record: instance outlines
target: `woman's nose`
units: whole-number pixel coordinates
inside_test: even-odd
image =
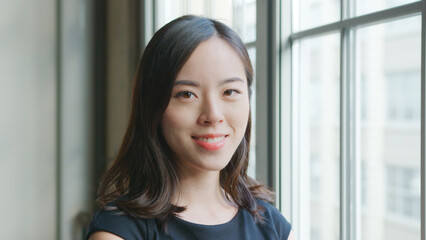
[[[208,126],[216,126],[224,122],[224,116],[219,101],[211,98],[207,98],[209,99],[204,99],[203,104],[202,102],[201,109],[199,118],[199,122],[201,125]]]

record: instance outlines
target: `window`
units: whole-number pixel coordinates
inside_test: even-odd
[[[358,0],[356,8],[357,15],[361,15],[369,13],[376,11],[384,10],[385,9],[394,7],[399,6],[410,3],[415,2],[415,0],[390,0],[374,1],[362,0]]]
[[[395,215],[392,217],[399,218],[408,218],[419,223],[420,217],[420,185],[419,187],[420,178],[418,170],[414,168],[403,167],[399,166],[388,165],[386,169],[386,194],[387,192],[386,210],[389,215]]]
[[[398,187],[392,188],[387,187],[387,165],[393,164],[396,172],[404,172],[408,168],[413,169],[412,174],[420,174],[420,103],[420,37],[420,16],[411,17],[393,20],[374,25],[360,27],[356,30],[358,46],[356,57],[358,64],[355,70],[356,74],[363,76],[359,94],[364,104],[360,108],[365,114],[360,120],[360,129],[354,133],[360,137],[360,145],[359,154],[365,166],[364,170],[367,177],[365,192],[360,193],[366,201],[365,205],[361,206],[361,237],[368,239],[391,239],[398,232],[403,232],[412,237],[407,239],[417,239],[420,235],[420,229],[415,225],[402,221],[396,222],[386,217],[386,204],[392,194],[388,191],[395,190],[393,194],[398,196]],[[411,204],[420,206],[420,198],[411,198]],[[409,32],[401,26],[414,26]],[[413,219],[420,221],[420,214]],[[418,182],[417,186],[420,186],[420,178],[415,178]],[[398,178],[396,186],[403,180]],[[396,33],[399,26],[401,33]]]
[[[335,183],[339,181],[339,131],[340,127],[339,118],[339,91],[340,87],[339,76],[339,33],[330,34],[301,40],[297,50],[300,55],[294,71],[299,71],[299,87],[296,94],[299,95],[299,108],[295,110],[300,117],[299,122],[299,138],[301,150],[299,160],[301,169],[300,174],[303,187],[299,191],[306,199],[301,202],[301,220],[311,233],[310,238],[316,238],[321,239],[320,235],[325,233],[330,236],[338,236],[339,224],[339,201],[335,199],[339,194],[339,190]],[[308,183],[313,185],[308,187]],[[316,236],[311,234],[321,234]]]
[[[418,103],[420,102],[421,96],[419,89],[420,89],[420,71],[416,71],[408,70],[409,71],[391,72],[386,75],[387,83],[386,95],[388,104],[386,110],[387,108],[387,120],[390,122],[415,122],[420,120],[420,108]],[[410,93],[407,97],[407,93]]]
[[[321,240],[330,239],[420,239],[421,205],[421,161],[422,143],[421,126],[422,91],[421,84],[424,80],[425,63],[421,56],[425,45],[421,30],[425,26],[421,1],[399,0],[368,1],[363,0],[279,0],[280,8],[280,49],[280,117],[281,121],[280,148],[280,196],[284,213],[289,213],[296,234],[300,240],[317,239]]]
[[[336,0],[307,0],[305,1],[294,1],[295,8],[294,11],[300,16],[299,21],[293,21],[293,28],[296,29],[303,30],[314,27],[324,24],[328,24],[339,20],[340,16],[340,1]]]

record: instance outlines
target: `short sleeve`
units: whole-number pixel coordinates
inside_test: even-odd
[[[146,221],[139,219],[137,219],[131,216],[115,211],[99,210],[94,216],[89,226],[88,231],[86,236],[86,240],[88,240],[91,234],[98,231],[103,231],[111,233],[116,235],[126,240],[134,240],[147,239],[147,228]]]
[[[264,207],[265,207],[265,213],[264,213],[266,218],[271,220],[271,223],[270,223],[275,230],[280,240],[287,240],[291,230],[291,225],[278,209],[269,203],[263,201],[259,201],[260,204]]]
[[[273,214],[275,226],[280,237],[280,239],[287,240],[291,230],[291,225],[281,213],[276,209],[274,216]]]

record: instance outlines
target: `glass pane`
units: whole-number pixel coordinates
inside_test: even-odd
[[[226,0],[206,1],[208,0],[160,0],[156,2],[156,29],[160,28],[167,23],[176,18],[183,15],[189,14],[196,15],[200,15],[217,19],[229,25],[232,25],[232,1]]]
[[[232,26],[235,30],[240,36],[244,42],[252,42],[256,40],[256,0],[234,0],[233,8],[234,18],[233,16],[234,22]]]
[[[395,7],[414,2],[419,1],[417,0],[373,0],[375,1],[367,0],[356,0],[356,14],[358,15],[362,15],[377,11],[384,10],[390,8]]]
[[[187,14],[200,15],[219,20],[231,27],[237,32],[244,42],[251,42],[256,40],[256,0],[233,0],[235,1],[227,0],[158,0],[156,3],[156,29],[158,29],[170,21],[180,16]]]
[[[293,0],[296,5],[296,9],[298,6],[300,9],[295,11],[293,15],[293,22],[294,24],[293,29],[296,31],[303,30],[334,22],[340,21],[340,0],[307,0],[303,1]]]
[[[421,34],[421,16],[417,16],[362,28],[357,31],[359,72],[357,73],[360,84],[361,103],[360,108],[360,142],[361,177],[361,196],[361,239],[374,239],[378,240],[399,239],[416,240],[420,239],[420,132],[421,123],[420,114],[421,94],[420,90]]]
[[[21,0],[17,1],[0,1],[0,30],[1,34],[0,55],[0,107],[1,111],[0,124],[0,186],[2,213],[2,217],[0,221],[2,239],[41,239],[52,240],[56,238],[56,133],[55,128],[56,124],[56,83],[55,34],[56,20],[55,7],[56,1],[50,0],[30,1]]]
[[[340,53],[340,36],[338,33],[304,40],[300,44],[300,67],[298,71],[300,78],[293,81],[299,81],[300,93],[300,164],[301,192],[300,199],[307,199],[300,203],[301,214],[300,239],[321,240],[339,240],[339,217],[340,205],[339,201],[340,185],[339,171],[340,122],[340,75],[339,71]]]

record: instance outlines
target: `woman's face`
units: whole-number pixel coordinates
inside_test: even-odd
[[[242,140],[247,126],[249,115],[249,94],[244,65],[236,51],[225,41],[217,37],[213,37],[201,43],[194,51],[177,76],[174,85],[170,102],[163,116],[161,125],[165,139],[173,152],[180,169],[184,171],[198,171],[202,170],[213,171],[220,171],[227,165]]]

